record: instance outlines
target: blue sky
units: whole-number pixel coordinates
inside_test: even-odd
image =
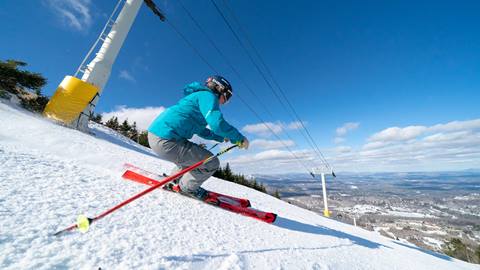
[[[341,171],[392,171],[453,170],[480,167],[480,31],[478,27],[479,1],[227,1],[311,134],[331,165]],[[117,59],[97,111],[108,116],[117,115],[146,125],[161,110],[176,103],[182,94],[182,87],[193,80],[202,81],[213,72],[177,34],[168,24],[162,23],[144,6],[141,10]],[[51,96],[64,76],[73,74],[102,28],[117,1],[68,0],[0,1],[0,17],[2,28],[0,51],[2,59],[18,59],[28,62],[30,70],[42,73],[49,81],[43,92]],[[182,1],[187,8],[220,48],[261,101],[256,99],[195,26],[177,1],[157,0],[157,4],[171,21],[215,68],[232,82],[235,93],[248,102],[295,153],[303,165],[310,168],[321,164],[313,153],[290,114],[284,110],[225,24],[210,1]],[[236,96],[222,109],[228,121],[239,128],[252,142],[251,150],[244,152],[239,151],[225,158],[236,170],[247,173],[305,172],[305,167],[298,164],[282,146]],[[224,1],[216,0],[217,5],[229,16]],[[239,34],[239,29],[230,16],[230,20]]]

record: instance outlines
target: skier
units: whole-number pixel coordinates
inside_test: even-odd
[[[249,149],[249,140],[235,128],[225,121],[219,108],[219,104],[226,104],[233,95],[231,84],[221,76],[216,75],[208,78],[203,86],[200,82],[193,82],[184,88],[184,97],[175,105],[162,112],[151,124],[148,129],[148,139],[150,147],[161,158],[177,164],[176,170],[181,170],[213,154],[199,145],[188,140],[195,134],[207,140],[214,140],[220,142],[229,141],[244,149]],[[218,168],[220,164],[217,157],[209,162],[192,171],[185,174],[177,181],[180,192],[203,200],[207,194],[206,190],[200,187]]]

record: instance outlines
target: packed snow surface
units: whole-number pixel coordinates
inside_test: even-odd
[[[239,185],[212,178],[204,184],[207,189],[250,199],[255,208],[278,213],[278,220],[272,225],[236,214],[175,194],[159,190],[152,192],[93,224],[86,234],[75,232],[59,237],[51,234],[75,222],[77,215],[82,214],[92,217],[145,189],[145,186],[121,178],[123,164],[127,162],[154,172],[169,172],[174,164],[160,160],[148,149],[135,144],[104,127],[92,124],[93,136],[66,128],[7,104],[0,103],[0,164],[0,269],[245,269],[424,269],[479,269],[478,265],[469,264],[401,242],[397,242],[371,232],[332,220]]]

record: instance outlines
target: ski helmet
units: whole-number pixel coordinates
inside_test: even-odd
[[[218,75],[214,75],[212,76],[211,76],[207,79],[206,84],[211,83],[215,84],[215,86],[212,90],[216,91],[219,95],[223,95],[225,97],[225,101],[229,101],[233,94],[233,91],[230,83],[223,77]]]

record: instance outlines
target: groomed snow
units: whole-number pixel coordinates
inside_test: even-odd
[[[146,187],[121,179],[122,165],[126,162],[157,172],[170,171],[173,165],[158,159],[147,149],[130,142],[100,126],[92,125],[95,136],[85,134],[52,123],[40,117],[5,104],[0,103],[0,198],[0,269],[155,269],[381,269],[480,269],[478,265],[470,264],[383,237],[375,233],[337,222],[244,187],[212,178],[204,185],[209,189],[250,199],[254,207],[278,213],[278,220],[271,225],[229,212],[174,194],[158,190],[147,195],[94,224],[86,235],[76,232],[60,237],[51,236],[54,232],[73,223],[79,213],[94,216],[145,189]]]

